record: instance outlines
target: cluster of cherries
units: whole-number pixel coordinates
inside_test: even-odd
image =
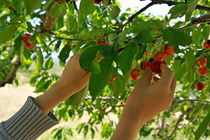
[[[29,41],[31,37],[31,35],[27,33],[28,34],[25,34],[22,38],[23,43],[24,42],[27,49],[31,49],[32,47],[32,43],[29,42]]]
[[[155,55],[155,57],[151,58],[147,61],[142,61],[141,63],[141,67],[140,65],[141,70],[145,71],[148,67],[149,68],[156,74],[159,74],[160,76],[161,72],[160,66],[162,63],[165,64],[167,63],[164,61],[167,56],[173,56],[175,53],[173,46],[171,46],[165,45],[164,50],[165,51],[158,51]],[[132,80],[138,80],[138,79],[140,75],[140,69],[135,68],[131,70],[130,75],[130,76]],[[110,82],[114,81],[117,77],[116,73],[109,82]],[[156,77],[154,77],[153,80],[156,81],[159,79]]]
[[[197,63],[199,67],[198,72],[199,75],[203,76],[207,75],[208,71],[208,68],[206,66],[207,62],[207,58],[205,56],[200,58],[197,60]],[[200,82],[199,82],[195,84],[195,88],[199,91],[203,90],[205,86],[204,83]],[[203,45],[205,49],[210,49],[210,40],[206,40]]]

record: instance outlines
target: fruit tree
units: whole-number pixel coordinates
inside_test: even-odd
[[[101,127],[101,136],[106,139],[110,137],[116,125],[116,121],[110,119],[108,123],[105,118],[112,116],[119,116],[125,103],[126,98],[133,88],[138,78],[143,74],[145,69],[149,67],[154,73],[153,81],[159,80],[161,74],[160,65],[162,63],[166,64],[174,71],[175,77],[178,83],[173,104],[171,109],[160,114],[152,121],[145,125],[139,133],[139,138],[149,136],[155,139],[177,139],[181,138],[192,139],[206,138],[210,136],[210,72],[208,72],[210,68],[210,4],[209,0],[152,0],[144,7],[133,13],[129,12],[129,10],[122,12],[120,8],[120,0],[7,0],[0,0],[0,88],[9,83],[18,83],[16,76],[16,72],[21,69],[26,70],[35,65],[35,69],[31,74],[30,84],[36,87],[35,92],[39,93],[44,92],[54,83],[58,80],[59,76],[48,71],[55,65],[55,60],[59,60],[59,65],[64,66],[69,56],[76,53],[81,52],[80,63],[81,67],[87,71],[92,73],[88,87],[67,100],[58,106],[54,111],[57,117],[62,120],[66,121],[73,119],[77,116],[82,117],[84,113],[89,113],[87,120],[78,124],[76,131],[85,135],[89,134],[93,137],[97,129],[96,125]],[[146,14],[147,9],[153,6],[163,4],[170,6],[171,8],[167,15],[163,17],[156,17],[151,14]],[[63,140],[74,134],[71,128],[61,128],[56,130],[54,138]],[[51,56],[56,53],[56,58]]]

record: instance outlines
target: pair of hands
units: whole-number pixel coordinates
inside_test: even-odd
[[[134,139],[139,130],[144,123],[152,119],[155,115],[164,110],[170,108],[173,98],[173,94],[175,90],[176,84],[174,78],[173,73],[166,65],[162,64],[161,67],[162,74],[161,78],[158,82],[151,84],[152,74],[151,69],[147,69],[145,73],[139,81],[131,94],[128,98],[125,105],[118,127],[113,135],[112,140],[117,139],[129,139]],[[59,81],[50,88],[46,93],[36,99],[39,106],[43,111],[44,113],[48,113],[58,104],[81,90],[86,87],[89,81],[91,73],[86,72],[80,67],[79,60],[80,56],[79,54],[72,57],[68,62],[65,68]]]
[[[173,98],[173,94],[175,90],[176,84],[173,73],[166,65],[162,64],[161,66],[162,76],[160,80],[158,82],[151,84],[152,74],[152,73],[151,69],[147,69],[145,73],[142,77],[138,82],[132,93],[128,98],[125,106],[125,110],[126,110],[138,118],[141,118],[141,120],[144,123],[148,121],[154,116],[158,113],[162,111],[170,108]],[[89,81],[89,79],[91,74],[86,72],[80,67],[79,60],[80,55],[74,55],[68,62],[63,72],[60,80],[58,83],[67,91],[65,96],[68,97],[76,93],[86,87]]]

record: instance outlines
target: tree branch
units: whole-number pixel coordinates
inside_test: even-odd
[[[156,3],[161,4],[168,4],[166,5],[171,6],[181,4],[186,4],[184,2],[180,2],[170,1],[162,0],[158,0],[158,2]],[[198,5],[197,4],[196,9],[203,10],[210,12],[210,7],[200,6],[202,5]],[[156,0],[152,0],[154,1]]]
[[[0,87],[2,87],[6,85],[8,83],[12,83],[12,82],[16,76],[16,73],[18,69],[21,64],[20,56],[18,56],[17,59],[13,65],[11,72],[8,74],[4,81],[0,82]]]

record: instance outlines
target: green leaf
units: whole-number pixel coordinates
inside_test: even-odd
[[[69,57],[69,52],[70,54],[71,48],[69,46],[65,46],[65,48],[64,46],[60,52],[59,56],[58,56],[61,62],[65,63],[67,58]]]
[[[199,126],[196,132],[195,133],[195,139],[198,140],[199,140],[202,135],[206,130],[207,132],[207,128],[210,123],[210,110],[209,112],[203,120]]]
[[[62,40],[58,40],[54,48],[56,50],[58,50],[62,42],[60,41]]]
[[[111,71],[110,67],[111,69],[112,62],[113,60],[109,58],[104,58],[104,59],[100,61],[101,72],[96,74],[92,74],[90,80],[89,85],[89,89],[90,93],[93,98],[97,97],[97,95],[101,92],[108,82],[109,78],[109,76]]]
[[[93,73],[100,73],[101,71],[100,64],[96,62],[92,62],[90,66],[88,71],[92,72]]]
[[[44,66],[45,70],[51,69],[53,67],[54,63],[52,57],[49,57],[45,63]]]
[[[122,76],[118,74],[116,79],[114,79],[116,80],[110,83],[109,82],[109,86],[111,90],[112,91],[114,96],[117,97],[124,93],[125,91],[125,85],[124,80]]]
[[[185,32],[178,29],[172,28],[171,27],[167,28],[165,31],[164,29],[163,35],[163,39],[166,41],[168,41],[168,43],[176,46],[181,45],[183,46],[190,45],[192,41],[190,35]]]
[[[191,18],[192,14],[196,7],[199,1],[200,0],[187,0],[187,4],[186,17],[186,21],[189,21]]]
[[[176,80],[181,80],[186,74],[188,72],[183,69],[187,69],[186,63],[182,63],[181,61],[175,61],[177,62],[173,65],[174,75],[174,76]]]
[[[13,37],[18,27],[17,25],[12,25],[0,31],[0,44],[4,43],[9,40]]]
[[[181,17],[185,15],[187,9],[187,5],[185,4],[179,4],[174,6],[170,9],[169,14],[171,15],[170,18],[171,19],[175,19],[179,17]]]
[[[81,53],[80,60],[79,59],[81,67],[88,70],[89,71],[90,71],[90,67],[93,61],[94,60],[99,49],[99,47],[97,46],[93,46],[95,47],[91,47],[87,48],[82,54]]]
[[[66,100],[70,100],[67,102],[71,102],[70,103],[76,106],[80,105],[85,99],[86,95],[88,94],[88,90],[87,89],[89,88],[86,88],[82,90],[77,93],[68,99]]]
[[[35,10],[39,8],[40,8],[42,0],[24,0],[25,7],[28,15],[29,14],[30,14]]]
[[[146,29],[148,30],[140,31],[134,39],[135,42],[139,44],[144,43],[150,43],[155,39],[152,37],[151,30],[150,29]]]
[[[195,63],[196,60],[195,57],[194,51],[191,49],[190,48],[188,52],[186,52],[185,56],[185,60],[187,67],[187,69],[191,69]]]
[[[125,74],[129,71],[130,71],[132,63],[133,60],[135,56],[138,51],[137,47],[134,45],[130,45],[128,46],[124,49],[122,53],[120,53],[118,60],[118,65],[121,70],[122,70],[123,74]]]
[[[82,16],[86,17],[88,15],[93,13],[94,9],[94,1],[92,0],[81,0],[80,6],[79,9],[79,14]]]
[[[23,0],[12,0],[12,4],[16,11],[20,13],[22,10],[22,9],[24,6]]]
[[[121,10],[117,5],[114,6],[110,8],[112,9],[108,10],[108,12],[112,19],[116,19],[119,15]]]

